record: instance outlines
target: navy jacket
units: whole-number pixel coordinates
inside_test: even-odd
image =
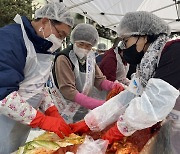
[[[8,25],[2,28],[0,28],[0,100],[1,100],[14,91],[16,91],[19,89],[19,85],[24,79],[24,69],[26,61],[27,52],[23,37],[21,28],[20,24],[14,24]],[[26,32],[29,38],[33,44],[37,53],[39,53],[48,54],[47,50],[52,46],[52,43],[38,36],[32,26],[30,21],[24,16],[22,18]]]

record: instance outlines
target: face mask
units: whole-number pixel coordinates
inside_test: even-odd
[[[49,37],[45,38],[47,40],[53,43],[52,47],[47,51],[50,51],[52,53],[56,51],[57,49],[61,47],[63,40],[59,39],[53,34],[52,33]]]
[[[144,55],[144,51],[143,50],[140,52],[138,52],[136,48],[136,44],[135,44],[130,47],[126,49],[123,49],[123,56],[126,62],[130,64],[139,64],[140,63],[142,58]]]
[[[52,35],[52,30],[50,21],[49,19],[49,23],[51,31],[51,35],[46,38],[45,37],[44,32],[42,27],[40,27],[39,31],[42,31],[44,38],[49,41],[53,43],[52,47],[49,48],[51,49],[47,50],[52,53],[56,51],[57,49],[61,47],[63,40],[62,40],[58,38],[53,34]]]
[[[87,55],[89,51],[90,50],[88,50],[81,48],[77,47],[77,46],[75,43],[73,46],[73,49],[75,53],[78,57],[80,59],[86,59]]]

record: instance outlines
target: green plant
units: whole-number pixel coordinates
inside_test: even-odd
[[[31,21],[32,17],[32,13],[33,15],[36,9],[37,9],[37,5],[33,4],[32,5],[32,0],[0,0],[0,27],[1,27],[8,24],[13,23],[13,18],[14,18],[16,14],[20,14],[22,16],[24,15],[27,16]]]

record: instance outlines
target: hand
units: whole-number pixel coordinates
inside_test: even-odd
[[[117,82],[118,83],[114,82],[114,84],[112,88],[113,89],[115,89],[120,92],[124,90],[124,88],[122,84]]]
[[[73,124],[69,124],[70,128],[71,128],[73,133],[77,133],[81,134],[86,133],[90,131],[89,127],[87,126],[84,120],[82,121],[80,121]]]
[[[62,118],[58,111],[57,107],[55,105],[50,107],[45,111],[45,115],[53,117],[59,118],[63,119]]]
[[[47,116],[46,116],[40,112],[38,110],[36,116],[32,121],[31,120],[30,126],[34,128],[38,127],[44,130],[50,131],[56,133],[60,138],[64,138],[64,136],[68,136],[72,133],[70,128],[66,123],[63,118],[58,118]]]
[[[115,141],[121,140],[124,136],[125,135],[121,134],[122,133],[118,130],[117,125],[116,123],[113,127],[111,127],[107,132],[106,131],[102,137],[102,139],[110,141],[109,142],[109,144],[111,144]]]
[[[122,84],[114,82],[114,84],[111,91],[109,92],[106,98],[106,100],[108,100],[113,97],[117,95],[122,91],[124,90],[124,88]]]

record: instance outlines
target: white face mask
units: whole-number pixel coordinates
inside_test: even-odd
[[[73,46],[73,49],[75,53],[78,57],[80,59],[84,59],[82,58],[86,59],[87,55],[89,52],[89,50],[77,47],[76,42]]]
[[[53,43],[52,47],[49,48],[51,49],[47,50],[52,53],[56,51],[57,49],[61,47],[63,40],[60,39],[55,36],[52,32],[52,30],[50,21],[49,19],[49,23],[51,31],[50,37],[49,35],[46,39],[44,33],[42,26],[39,30],[40,31],[42,31],[44,38],[49,41]]]
[[[45,38],[47,40],[53,43],[52,47],[47,51],[50,51],[52,53],[56,51],[57,49],[61,47],[63,40],[59,39],[53,34],[52,33],[49,37]]]

